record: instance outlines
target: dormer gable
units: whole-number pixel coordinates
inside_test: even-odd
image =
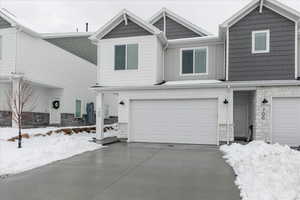
[[[197,37],[201,37],[211,35],[209,32],[191,23],[173,12],[165,8],[163,8],[153,16],[150,18],[149,22],[159,29],[164,32],[168,40],[175,39],[188,38]]]
[[[120,12],[113,18],[107,23],[95,32],[89,39],[95,42],[96,42],[102,39],[120,38],[125,37],[133,37],[147,35],[156,35],[164,45],[168,42],[167,41],[163,33],[157,28],[156,27],[140,18],[129,11],[125,9]]]

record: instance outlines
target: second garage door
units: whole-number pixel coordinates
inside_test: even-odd
[[[273,98],[272,105],[272,139],[273,143],[288,144],[286,145],[295,146],[299,146],[300,144],[300,98]]]
[[[217,144],[217,132],[218,108],[217,99],[189,99],[185,100],[140,100],[132,101],[131,104],[130,132],[129,138],[131,141],[142,142],[173,143],[202,144]]]

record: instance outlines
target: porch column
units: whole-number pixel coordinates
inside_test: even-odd
[[[98,92],[97,94],[96,101],[96,137],[98,140],[102,140],[104,137],[104,130],[103,132],[104,124],[104,96],[102,92]]]

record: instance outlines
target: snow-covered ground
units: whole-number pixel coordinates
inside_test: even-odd
[[[34,137],[33,134],[45,134],[49,131],[54,131],[62,128],[48,127],[47,128],[25,129],[21,132],[31,135],[30,139],[22,138],[22,149],[17,149],[17,141],[13,142],[8,142],[7,139],[17,136],[18,130],[13,128],[0,128],[0,176],[6,174],[13,174],[21,172],[45,165],[52,162],[68,158],[77,154],[102,148],[102,146],[98,144],[88,141],[95,137],[95,134],[85,132],[69,135],[64,135],[63,132],[59,133],[54,133],[50,136],[44,136]],[[114,130],[110,130],[105,133],[105,136],[118,135],[118,129]],[[113,126],[117,128],[116,125]]]
[[[243,200],[300,200],[300,152],[291,149],[287,146],[283,146],[278,144],[267,144],[261,141],[255,141],[246,145],[236,144],[221,146],[220,150],[224,153],[224,157],[229,164],[234,170],[235,174],[237,175],[236,184],[239,188],[241,192],[241,196]]]

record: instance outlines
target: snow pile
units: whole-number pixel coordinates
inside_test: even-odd
[[[27,134],[30,136],[32,136],[36,134],[41,134],[45,135],[47,133],[51,131],[54,131],[62,129],[70,129],[87,128],[96,127],[94,126],[80,126],[78,127],[52,127],[36,128],[22,129],[22,134]],[[18,136],[18,129],[16,128],[6,127],[8,128],[0,128],[0,140],[5,140]],[[104,132],[105,137],[117,136],[121,135],[120,134],[117,122],[116,124],[105,125],[105,134]]]
[[[255,141],[246,145],[236,144],[221,146],[220,150],[225,154],[224,157],[226,160],[232,167],[237,176],[236,183],[240,189],[243,200],[300,200],[300,152],[291,149],[287,146],[282,146],[278,144],[271,145],[260,141]]]
[[[18,136],[18,129],[16,128],[12,128],[8,127],[6,128],[0,128],[0,139],[6,140],[12,137]],[[58,127],[47,127],[43,128],[38,128],[22,129],[22,133],[26,133],[30,135],[39,134],[45,134],[50,131],[53,131],[58,129]]]
[[[96,150],[102,147],[101,145],[95,143],[89,142],[94,135],[95,134],[83,133],[80,133],[71,135],[57,134],[45,137],[33,137],[29,139],[22,139],[22,148],[20,149],[17,148],[17,142],[9,142],[5,140],[0,140],[0,175],[7,174],[12,174],[17,173],[28,170],[50,163],[54,161],[65,159],[72,156],[88,151]]]

